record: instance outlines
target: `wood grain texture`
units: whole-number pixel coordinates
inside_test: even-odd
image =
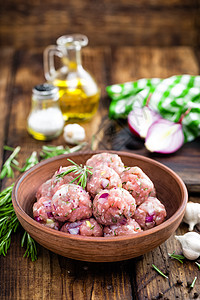
[[[45,47],[50,44],[54,44],[57,38],[62,35],[66,34],[79,32],[88,35],[91,46],[102,45],[140,45],[163,46],[182,45],[199,46],[199,29],[200,25],[198,20],[200,3],[196,0],[188,1],[175,0],[171,1],[151,0],[137,0],[131,1],[123,0],[115,2],[111,0],[96,1],[85,0],[87,1],[76,0],[60,1],[48,0],[40,1],[10,0],[5,2],[1,5],[0,20],[0,41],[2,45],[14,45],[19,48],[23,47],[30,48],[36,46],[41,46]],[[9,21],[14,19],[14,22]]]
[[[0,296],[1,300],[54,299],[84,300],[115,299],[126,300],[165,299],[194,299],[195,293],[199,294],[196,299],[200,298],[199,270],[194,263],[187,260],[183,265],[176,261],[169,258],[167,254],[175,250],[177,254],[181,254],[181,247],[172,235],[164,244],[152,251],[138,258],[122,262],[110,263],[94,263],[82,262],[62,257],[51,252],[38,245],[38,260],[33,263],[28,259],[23,258],[24,250],[20,245],[20,241],[23,231],[19,230],[12,238],[11,247],[6,257],[0,256]],[[91,134],[96,133],[96,138],[94,144],[94,149],[109,149],[112,145],[116,148],[123,149],[122,145],[128,146],[128,139],[133,152],[143,154],[144,148],[140,141],[129,138],[124,133],[124,122],[110,122],[104,114],[109,102],[105,93],[104,87],[112,83],[138,79],[144,76],[157,76],[164,77],[183,72],[199,74],[199,62],[191,48],[140,48],[118,48],[112,49],[108,48],[102,50],[99,48],[95,50],[87,48],[83,56],[88,69],[95,75],[103,89],[103,96],[101,102],[102,107],[97,116],[99,127],[97,128],[94,121],[92,126],[86,125],[88,142],[91,142]],[[9,119],[1,112],[2,128],[8,125],[8,132],[0,131],[1,137],[8,142],[11,147],[19,144],[22,148],[18,159],[22,164],[34,149],[40,151],[42,143],[34,140],[26,133],[26,118],[30,108],[31,89],[36,84],[44,81],[42,63],[43,41],[46,47],[46,41],[50,39],[41,35],[40,48],[27,51],[0,50],[1,70],[1,88],[0,101],[10,98],[10,104],[6,100],[2,105],[7,112],[9,104]],[[189,10],[192,1],[162,1],[162,7],[171,7],[171,3],[176,7],[183,6]],[[152,262],[164,272],[169,272],[169,282],[163,278],[152,269]],[[18,3],[26,12],[26,6],[42,5],[39,0],[25,4],[22,0]],[[186,162],[185,171],[189,169],[190,155],[184,160],[184,151],[181,160],[177,160],[180,168],[182,163]],[[197,279],[194,289],[189,292],[186,282],[192,281],[196,275]],[[188,231],[187,224],[181,224],[176,234],[182,234]],[[11,9],[13,1],[4,1],[2,5],[3,9]],[[153,10],[161,1],[148,1]],[[199,140],[196,140],[195,145],[197,159],[199,154]],[[189,199],[200,203],[199,193]],[[0,161],[4,161],[8,153],[3,153],[1,148]],[[58,145],[63,143],[63,138],[59,137],[53,144]],[[147,2],[143,0],[133,2],[139,6]],[[126,0],[119,3],[132,5],[133,1]],[[9,184],[11,180],[5,180],[1,183],[5,186]],[[176,156],[172,156],[167,160],[176,162]],[[32,40],[36,32],[25,37]],[[7,35],[8,41],[12,43],[11,35]],[[54,43],[56,37],[52,36],[50,43]],[[189,143],[187,143],[188,152],[192,151]],[[178,278],[183,281],[182,285],[177,283]],[[196,174],[191,177],[192,182],[196,178]],[[8,74],[8,80],[5,80],[4,74]],[[37,45],[38,40],[30,42]],[[196,226],[195,231],[200,232]],[[84,6],[84,1],[79,4]],[[136,55],[133,60],[132,54]],[[19,41],[20,46],[24,44]]]

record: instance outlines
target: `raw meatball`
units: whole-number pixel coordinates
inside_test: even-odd
[[[122,187],[121,180],[119,176],[114,170],[110,168],[105,165],[106,166],[103,166],[99,169],[95,169],[93,172],[93,174],[88,181],[87,186],[87,190],[93,197],[101,191],[101,190],[106,189],[111,189],[115,187]]]
[[[122,174],[121,175],[122,187],[128,191],[135,198],[136,204],[136,205],[140,205],[142,203],[147,199],[151,192],[154,192],[154,186],[152,182],[146,174],[138,167],[133,167],[129,168],[126,168]]]
[[[73,166],[69,166],[67,167],[61,167],[56,171],[51,180],[52,190],[52,195],[57,191],[60,186],[64,184],[68,184],[72,182],[78,175],[74,174],[74,172],[70,172],[70,173],[62,177],[59,177],[57,176],[64,172],[70,169]],[[77,182],[76,180],[75,183]]]
[[[41,224],[46,226],[47,227],[58,230],[59,229],[59,225],[58,221],[55,221],[55,220],[52,213],[51,203],[51,199],[50,199],[47,197],[41,197],[38,201],[34,203],[33,208],[33,215],[35,220]]]
[[[61,231],[76,235],[79,234],[85,236],[103,236],[103,229],[101,225],[97,223],[97,222],[94,218],[90,218],[90,219],[83,220],[72,223],[68,222],[63,225],[61,229]]]
[[[92,213],[92,203],[89,195],[81,186],[73,184],[65,184],[61,186],[60,186],[57,191],[53,196],[51,206],[52,204],[52,213],[56,220],[63,222],[67,221],[74,222],[78,220],[89,218],[91,217]]]
[[[47,197],[51,198],[52,196],[52,190],[51,179],[49,179],[40,186],[36,194],[37,201],[38,200],[42,197]]]
[[[33,215],[35,220],[39,222],[46,222],[48,218],[49,219],[53,219],[51,204],[51,199],[47,197],[43,196],[45,197],[41,197],[38,201],[34,203],[33,208]]]
[[[121,160],[121,159],[117,154],[107,153],[102,153],[94,155],[89,159],[87,160],[86,165],[89,166],[93,167],[93,169],[102,167],[102,165],[106,165],[111,168],[115,170],[116,173],[120,174],[122,173],[124,169],[124,165]]]
[[[160,224],[163,222],[166,216],[166,211],[164,206],[158,199],[153,197],[150,197],[142,203],[136,210],[134,216],[135,219],[143,229],[148,229]]]
[[[143,231],[140,226],[135,220],[131,218],[131,219],[128,220],[124,219],[123,222],[119,223],[115,225],[105,226],[104,229],[104,236],[117,236],[134,234]]]
[[[112,225],[118,223],[124,219],[124,218],[128,219],[133,216],[134,213],[136,208],[135,201],[135,199],[125,190],[121,188],[114,188],[110,190],[104,190],[97,194],[95,198],[94,197],[93,208],[93,213],[98,223],[106,225]]]

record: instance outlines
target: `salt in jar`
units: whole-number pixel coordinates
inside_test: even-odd
[[[35,139],[40,140],[51,140],[57,137],[62,133],[64,122],[63,116],[59,106],[59,89],[51,84],[46,83],[35,86],[32,91],[32,105],[30,113],[27,120],[27,129],[30,135],[32,135]]]

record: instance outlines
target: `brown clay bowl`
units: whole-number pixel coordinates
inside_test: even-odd
[[[103,151],[98,152],[78,153],[58,156],[41,162],[29,170],[20,177],[15,184],[12,197],[13,205],[17,216],[21,224],[24,228],[39,244],[56,253],[69,258],[86,261],[97,262],[108,262],[124,260],[139,256],[153,249],[161,244],[171,236],[178,227],[183,217],[188,199],[187,190],[183,182],[178,175],[168,168],[160,163],[145,157],[125,152],[108,151],[119,155],[126,166],[138,166],[150,177],[154,184],[157,192],[158,199],[165,205],[167,213],[167,219],[160,225],[146,231],[128,236],[108,237],[88,237],[68,234],[47,228],[35,221],[32,217],[32,208],[35,201],[35,194],[40,185],[52,176],[59,166],[65,166],[71,164],[66,160],[69,158],[80,164],[84,164],[88,158],[95,154]]]

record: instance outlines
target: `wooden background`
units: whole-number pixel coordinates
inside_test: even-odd
[[[6,0],[1,2],[0,21],[0,44],[13,46],[30,48],[34,46],[38,46],[45,47],[50,44],[54,44],[56,39],[62,35],[72,33],[82,33],[87,35],[91,46],[102,45],[128,45],[135,46],[142,45],[161,46],[184,45],[198,47],[200,44],[200,0],[58,0]]]
[[[9,154],[2,149],[4,144],[15,147],[19,144],[22,148],[18,158],[22,164],[33,150],[41,151],[41,142],[33,140],[26,131],[26,119],[30,110],[32,87],[44,81],[42,53],[45,47],[54,43],[59,36],[72,33],[82,33],[88,36],[90,45],[83,50],[83,64],[96,78],[102,90],[102,96],[98,113],[90,123],[84,125],[88,143],[91,143],[92,135],[96,135],[94,149],[109,149],[122,150],[129,144],[129,136],[122,134],[125,140],[116,139],[124,124],[110,122],[106,119],[109,103],[105,90],[106,86],[115,83],[135,80],[145,77],[164,77],[186,73],[196,75],[200,73],[200,0],[195,0],[42,0],[2,0],[0,7],[0,152],[0,167]],[[34,264],[28,259],[23,258],[24,249],[19,246],[23,230],[19,230],[12,237],[11,247],[6,257],[0,256],[0,300],[7,300],[58,300],[111,300],[200,299],[200,271],[194,263],[188,260],[183,264],[169,258],[168,253],[181,254],[181,247],[173,236],[159,247],[139,258],[117,263],[92,263],[75,261],[55,254],[38,245],[38,259]],[[159,160],[171,167],[184,179],[190,191],[190,200],[200,202],[199,192],[200,188],[199,171],[199,138],[193,142],[188,143],[174,155],[164,157],[155,155],[150,156]],[[144,155],[149,155],[141,144],[133,141],[131,136],[131,151]],[[162,277],[152,269],[152,263],[165,272],[169,272],[169,281]],[[176,234],[183,234],[188,231],[188,226],[182,223]],[[196,275],[198,278],[194,289],[190,291],[187,284],[192,282]],[[52,142],[56,145],[65,144],[61,135],[57,140]],[[6,179],[1,182],[2,189],[14,180]],[[199,226],[195,231],[200,232]]]

